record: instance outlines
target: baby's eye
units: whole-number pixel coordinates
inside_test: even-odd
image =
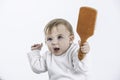
[[[52,41],[52,38],[47,38],[47,41]]]
[[[62,39],[63,37],[62,36],[58,36],[58,39]]]

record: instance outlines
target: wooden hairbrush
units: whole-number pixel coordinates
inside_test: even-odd
[[[81,46],[82,46],[84,42],[86,42],[89,37],[93,35],[95,26],[97,11],[96,10],[90,7],[81,7],[79,13],[77,27],[77,32],[81,39],[80,47]],[[86,54],[81,52],[81,48],[78,55],[79,60],[82,60]]]

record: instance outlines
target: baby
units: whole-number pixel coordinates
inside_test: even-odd
[[[47,44],[49,51],[47,51],[44,53],[39,53],[43,45],[42,44],[35,44],[31,46],[31,52],[28,53],[28,56],[29,60],[32,70],[36,73],[42,73],[48,71],[49,77],[50,80],[86,80],[86,71],[87,73],[85,62],[84,63],[85,56],[81,59],[78,58],[78,54],[80,49],[82,52],[82,54],[85,54],[89,52],[89,46],[87,42],[82,45],[84,46],[80,47],[79,44],[80,46],[80,42],[77,44],[76,45],[73,41],[74,39],[74,35],[73,30],[71,24],[67,21],[63,19],[53,19],[53,20],[49,22],[46,26],[44,30],[45,34],[45,43]]]

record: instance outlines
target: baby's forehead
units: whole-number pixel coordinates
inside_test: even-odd
[[[55,33],[53,34],[57,33],[61,34],[64,33],[68,33],[69,31],[65,25],[61,24],[57,26],[52,26],[52,27],[47,29],[45,33],[46,34],[50,34]]]
[[[62,36],[66,36],[63,34],[46,34],[46,37],[55,37]]]
[[[44,35],[51,36],[57,36],[62,35],[60,36],[64,35],[62,36],[67,35],[71,34],[67,31],[63,31],[55,30],[57,31],[52,31],[48,33],[47,33]]]

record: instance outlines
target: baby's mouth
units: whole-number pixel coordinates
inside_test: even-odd
[[[57,52],[61,49],[59,48],[54,48],[54,51]]]

